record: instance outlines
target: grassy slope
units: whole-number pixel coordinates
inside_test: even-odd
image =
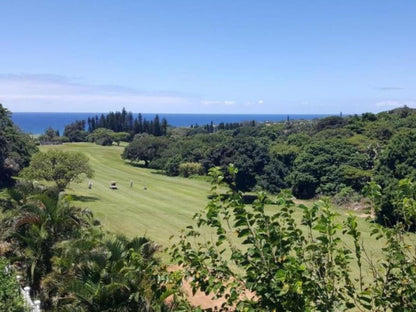
[[[205,206],[210,185],[206,182],[174,177],[169,177],[156,173],[152,170],[134,167],[121,159],[120,155],[124,147],[104,147],[93,144],[80,143],[78,144],[67,144],[59,146],[42,146],[41,150],[55,148],[59,149],[84,152],[89,158],[91,165],[95,171],[95,176],[91,180],[93,184],[92,190],[88,189],[88,178],[79,184],[71,183],[69,193],[75,194],[76,204],[90,208],[108,230],[119,233],[124,233],[129,236],[145,234],[157,242],[165,245],[170,236],[191,223],[193,215]],[[117,181],[118,190],[111,190],[109,186],[111,181]],[[128,186],[133,180],[133,187]],[[143,190],[145,185],[148,190]]]
[[[135,167],[123,161],[120,157],[124,147],[102,147],[94,144],[81,143],[77,144],[67,144],[59,146],[42,146],[41,150],[53,148],[83,152],[90,158],[91,164],[95,172],[92,189],[88,190],[88,180],[84,180],[81,184],[71,184],[69,192],[75,194],[80,206],[89,207],[108,230],[132,236],[145,234],[149,237],[162,245],[167,246],[169,237],[188,225],[193,224],[192,216],[206,205],[210,184],[201,180],[193,180],[176,177],[169,177],[155,173],[151,170]],[[362,232],[362,238],[366,246],[367,253],[373,260],[380,259],[383,242],[375,240],[370,234],[370,228],[368,222],[363,219],[359,218],[359,228]],[[339,214],[338,221],[343,222],[346,218],[347,211],[342,209],[336,209]],[[110,190],[109,185],[112,180],[117,181],[119,190]],[[343,242],[352,247],[354,242],[348,237],[343,235]],[[302,215],[300,208],[295,214],[295,218],[300,221]],[[273,212],[278,206],[269,206],[268,211]],[[409,238],[412,242],[416,242],[415,234]],[[133,181],[133,188],[129,187],[129,180]],[[208,240],[212,236],[207,233]],[[142,188],[147,185],[147,191]],[[366,271],[369,267],[364,264]],[[310,204],[310,201],[302,203]]]

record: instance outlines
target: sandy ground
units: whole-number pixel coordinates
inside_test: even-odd
[[[184,280],[182,286],[184,292],[188,298],[188,300],[192,306],[199,307],[203,309],[211,309],[214,311],[221,311],[221,305],[227,300],[223,297],[216,299],[212,299],[214,295],[213,293],[206,295],[204,292],[198,291],[194,294],[192,294],[192,288],[190,284],[190,281]],[[168,268],[169,271],[181,270],[183,268],[173,265]],[[246,290],[245,297],[249,298],[253,298],[254,294]],[[229,310],[232,311],[234,310]]]

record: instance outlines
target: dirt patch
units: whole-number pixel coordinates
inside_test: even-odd
[[[368,204],[367,204],[363,202],[356,202],[354,203],[348,204],[345,206],[348,210],[359,211],[368,210]]]
[[[182,284],[182,288],[184,292],[187,297],[190,304],[195,307],[199,307],[203,309],[211,309],[214,311],[221,311],[221,306],[226,300],[224,296],[217,299],[213,299],[215,294],[211,293],[208,295],[201,291],[197,291],[194,295],[192,292],[191,281],[189,280],[183,280]],[[168,267],[168,271],[173,271],[182,270],[181,266],[173,265]],[[254,293],[246,291],[244,297],[249,298],[254,298]],[[234,310],[229,310],[232,311]]]

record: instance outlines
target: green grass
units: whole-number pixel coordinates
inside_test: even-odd
[[[105,147],[87,143],[80,143],[76,144],[66,144],[58,146],[41,146],[42,151],[52,148],[83,152],[89,157],[91,165],[95,171],[95,176],[92,180],[93,184],[92,189],[88,189],[88,179],[84,180],[81,184],[71,183],[68,193],[74,194],[76,204],[91,209],[107,230],[118,233],[123,233],[129,236],[145,235],[165,247],[169,246],[169,236],[179,234],[180,230],[191,224],[195,224],[191,217],[197,212],[202,210],[208,201],[207,197],[211,185],[203,179],[187,179],[179,177],[168,177],[158,173],[153,170],[136,167],[122,160],[120,156],[124,147],[113,146]],[[381,249],[384,245],[383,241],[378,241],[371,237],[369,224],[364,218],[359,218],[358,222],[367,253],[371,259],[376,260],[382,258]],[[343,222],[346,218],[348,211],[341,208],[334,208],[339,213],[338,221]],[[353,247],[353,241],[347,236],[343,236],[342,241],[348,246]],[[118,190],[111,190],[109,186],[111,181],[117,181]],[[300,222],[302,215],[301,209],[297,209],[294,216]],[[266,208],[270,213],[279,208],[276,206],[270,206]],[[412,233],[409,237],[409,241],[416,243],[416,237]],[[205,240],[213,237],[211,233],[206,233]],[[310,205],[312,201],[302,201],[305,205]],[[130,181],[133,181],[133,188],[129,186]],[[145,185],[148,190],[143,190]],[[364,269],[368,269],[367,264]]]
[[[192,215],[204,208],[207,202],[207,197],[210,187],[209,183],[199,180],[176,177],[169,177],[157,173],[153,170],[135,167],[121,159],[122,147],[115,146],[105,147],[87,143],[79,143],[54,146],[41,146],[42,151],[49,149],[60,149],[70,151],[79,151],[88,156],[91,165],[95,172],[95,176],[90,180],[94,183],[92,189],[88,189],[89,178],[79,184],[71,183],[67,192],[74,195],[76,205],[90,208],[108,231],[123,233],[129,236],[145,235],[162,245],[166,246],[170,236],[174,234],[178,234],[180,230],[192,223]],[[117,181],[118,190],[111,190],[109,186],[111,181]],[[133,187],[130,189],[130,181],[133,181]]]

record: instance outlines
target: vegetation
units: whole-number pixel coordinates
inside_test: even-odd
[[[228,310],[235,307],[240,311],[344,311],[352,310],[367,311],[412,311],[416,309],[416,261],[410,245],[405,242],[406,223],[399,223],[392,229],[374,226],[372,232],[378,239],[385,238],[386,244],[383,250],[383,259],[379,262],[374,262],[368,255],[361,239],[356,217],[350,215],[343,224],[336,223],[336,215],[330,207],[328,200],[323,200],[310,207],[303,205],[297,207],[303,210],[302,226],[295,221],[294,214],[296,209],[289,193],[282,193],[277,200],[280,208],[272,214],[266,213],[265,206],[267,199],[264,193],[259,193],[250,210],[245,206],[242,194],[232,187],[225,198],[217,187],[226,180],[219,169],[214,169],[209,172],[214,179],[213,196],[205,210],[195,216],[196,228],[188,226],[171,252],[173,259],[183,266],[185,274],[192,279],[193,291],[199,290],[227,298],[221,309]],[[201,243],[197,239],[202,228],[208,228],[217,233],[217,240]],[[371,279],[364,278],[362,267],[364,261],[369,262],[371,269]],[[355,246],[351,249],[342,243],[341,235],[351,237]],[[357,278],[352,277],[352,266],[357,266],[359,273]],[[235,177],[237,173],[236,168],[230,167],[229,174]],[[234,235],[239,239],[239,244],[232,238]],[[405,203],[406,195],[401,198]]]
[[[22,300],[19,287],[20,287],[13,272],[9,268],[9,262],[4,258],[0,257],[0,311],[19,312],[24,312],[23,300]]]
[[[87,140],[87,136],[88,134],[85,130],[85,121],[83,120],[78,120],[66,126],[63,133],[63,136],[67,138],[69,142],[84,142]]]
[[[12,177],[18,174],[23,168],[29,164],[31,155],[38,150],[30,137],[19,130],[13,123],[10,117],[10,112],[0,104],[0,188],[14,184]]]
[[[416,307],[416,265],[410,231],[416,231],[416,191],[414,153],[416,112],[406,107],[388,112],[345,117],[333,116],[319,120],[261,124],[252,122],[243,124],[194,126],[189,128],[163,130],[158,118],[147,125],[124,111],[88,121],[89,130],[85,131],[86,121],[78,121],[66,127],[64,134],[73,139],[94,142],[53,147],[42,146],[42,152],[33,155],[30,165],[21,172],[17,185],[2,192],[0,196],[0,256],[5,256],[32,288],[32,295],[42,299],[42,309],[56,311],[145,311],[192,310],[180,289],[183,277],[191,283],[192,288],[225,299],[222,308],[249,311],[413,311]],[[171,272],[157,257],[160,242],[166,245],[166,238],[190,222],[191,215],[206,202],[207,184],[196,175],[209,174],[215,182],[206,209],[195,216],[196,226],[188,226],[173,242],[171,257],[185,269]],[[338,205],[365,204],[370,220],[375,216],[379,224],[372,224],[353,215],[337,214],[326,196],[315,204],[295,205],[291,194],[301,198],[329,195]],[[9,120],[8,112],[4,109],[1,140],[24,147],[20,152],[29,150],[30,141],[19,145],[20,135]],[[46,129],[43,142],[60,142],[59,135],[52,129]],[[92,167],[97,173],[95,180],[81,186],[68,184],[92,176]],[[133,138],[136,126],[142,129],[129,144],[122,147],[112,145]],[[107,228],[123,234],[112,234],[104,231],[100,221],[94,217],[92,211],[96,212]],[[33,179],[53,182],[56,187],[34,183]],[[156,172],[195,178],[194,180],[165,176]],[[110,182],[119,184],[117,190],[108,189]],[[245,200],[249,197],[255,200],[250,208]],[[149,234],[150,238],[136,236],[138,232]],[[271,193],[279,193],[277,200],[271,200]],[[5,281],[5,291],[14,291]],[[3,148],[3,156],[11,149]]]
[[[66,311],[155,311],[174,308],[177,304],[176,298],[181,295],[176,285],[180,282],[172,273],[172,277],[154,256],[158,248],[154,243],[143,237],[129,239],[123,236],[117,236],[103,232],[90,211],[74,207],[71,203],[71,196],[59,194],[52,189],[37,187],[33,185],[23,184],[10,191],[6,202],[7,214],[1,221],[1,239],[9,246],[6,256],[16,261],[32,290],[42,301],[44,310]],[[169,304],[163,300],[173,293],[177,294]]]
[[[92,189],[88,188],[88,179],[78,184],[70,184],[70,188],[65,191],[72,195],[74,204],[81,207],[90,209],[100,220],[105,228],[115,233],[124,233],[130,238],[138,235],[145,235],[159,244],[164,244],[173,233],[177,233],[192,221],[192,216],[202,207],[206,205],[209,188],[209,184],[203,181],[178,177],[170,177],[160,174],[155,174],[154,170],[133,166],[122,160],[120,156],[124,148],[116,146],[101,146],[90,143],[73,143],[56,146],[40,146],[43,152],[56,149],[63,151],[81,152],[89,158],[90,167],[95,171],[94,176],[91,180],[93,184]],[[117,181],[118,190],[109,190],[110,181]],[[134,183],[130,188],[130,181]]]
[[[166,139],[157,137],[151,135],[145,134],[136,135],[131,143],[125,149],[122,155],[123,159],[128,159],[132,161],[143,161],[146,168],[151,161],[159,157],[162,149],[166,148],[168,143]]]
[[[149,121],[142,117],[143,116],[139,113],[137,117],[138,118],[134,118],[132,113],[127,111],[123,108],[121,112],[111,112],[105,115],[103,113],[99,118],[98,115],[87,120],[88,132],[93,132],[99,128],[104,128],[109,129],[115,132],[126,132],[132,134],[130,135],[145,133],[150,134],[156,136],[163,136],[167,134],[167,130],[168,124],[166,119],[164,117],[160,122],[159,116],[156,114],[153,120]]]
[[[232,162],[239,170],[235,178],[235,186],[237,190],[246,191],[264,190],[275,194],[288,187],[297,198],[309,199],[318,196],[339,194],[345,188],[350,188],[359,195],[367,182],[373,180],[382,186],[384,197],[383,206],[377,213],[377,221],[386,225],[394,225],[399,219],[393,212],[394,204],[391,200],[399,179],[406,178],[415,178],[414,147],[416,140],[415,130],[416,111],[406,107],[377,114],[369,113],[344,117],[332,116],[314,121],[290,121],[273,124],[261,124],[249,123],[241,124],[237,127],[222,127],[211,125],[171,131],[168,138],[154,148],[147,142],[157,142],[151,137],[146,137],[146,145],[136,140],[126,147],[123,157],[135,161],[142,160],[148,167],[165,171],[166,175],[180,175],[184,164],[197,163],[202,165],[204,175],[214,166],[220,166],[225,177],[230,183],[230,177],[227,172],[227,166]],[[359,201],[361,196],[355,196]]]
[[[20,176],[25,179],[33,180],[41,180],[52,181],[57,185],[58,190],[62,191],[67,187],[70,182],[79,181],[82,174],[84,174],[90,178],[93,176],[93,172],[88,163],[88,158],[83,154],[75,152],[65,152],[57,150],[50,150],[46,152],[39,152],[33,155],[30,165],[21,172]]]
[[[49,127],[45,130],[45,133],[39,136],[38,139],[41,145],[42,144],[52,144],[61,143],[62,141],[58,130],[54,130],[53,128]]]

